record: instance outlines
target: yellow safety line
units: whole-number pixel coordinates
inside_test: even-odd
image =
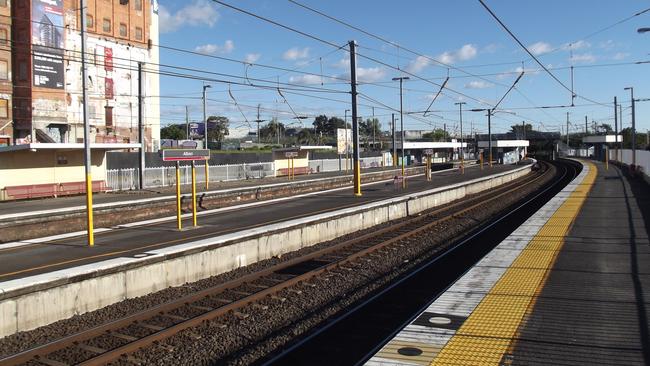
[[[580,210],[597,176],[597,167],[591,163],[586,163],[589,167],[589,171],[583,181],[559,208],[540,230],[458,330],[430,365],[499,365],[514,338],[521,323],[538,290],[543,287],[548,271],[553,266],[557,254],[564,244],[564,240]]]

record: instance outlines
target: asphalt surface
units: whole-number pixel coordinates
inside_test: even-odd
[[[88,247],[84,236],[0,250],[0,282],[121,257],[138,257],[147,251],[251,228],[373,202],[388,198],[448,185],[488,175],[515,169],[518,166],[496,166],[492,169],[481,170],[476,167],[467,169],[463,176],[456,171],[447,171],[434,174],[432,182],[427,182],[422,176],[410,179],[406,189],[396,188],[393,183],[377,183],[363,187],[363,197],[354,197],[352,188],[305,197],[226,212],[205,215],[198,218],[200,227],[185,231],[177,232],[175,220],[158,224],[127,228],[116,228],[108,232],[96,234],[94,247]],[[184,220],[183,227],[191,226],[191,220]]]
[[[591,365],[650,365],[650,248],[650,189],[641,179],[631,180],[617,167],[611,165],[607,171],[602,163],[597,163],[598,175],[593,187],[570,231],[530,315],[520,331],[514,348],[507,357],[509,365],[548,365],[552,364]]]

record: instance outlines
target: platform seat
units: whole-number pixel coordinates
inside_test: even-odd
[[[8,186],[4,188],[5,194],[5,199],[10,199],[8,200],[54,197],[65,195],[70,195],[81,194],[85,192],[85,182],[80,182],[54,183],[16,186]],[[103,192],[107,190],[105,181],[92,181],[92,188],[93,192]]]
[[[294,169],[294,175],[300,175],[311,174],[311,169],[308,167],[297,167],[295,168]],[[287,176],[289,173],[290,169],[288,168],[282,168],[277,170],[277,176]]]

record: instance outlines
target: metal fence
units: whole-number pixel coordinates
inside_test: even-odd
[[[261,163],[251,163],[209,166],[209,178],[211,182],[257,179],[275,176],[275,164],[271,161]],[[109,191],[135,190],[139,188],[139,168],[130,168],[128,169],[115,169],[107,170],[106,182]],[[162,167],[146,168],[144,176],[144,188],[155,188],[172,186],[176,184],[175,167]],[[308,162],[311,173],[345,170],[345,159],[341,160],[341,167],[338,159],[319,159]],[[383,163],[382,157],[361,158],[361,169],[381,167]],[[180,166],[180,173],[181,184],[191,184],[191,166]],[[196,166],[196,179],[198,183],[205,182],[205,170],[204,165]]]
[[[632,149],[618,149],[618,158],[616,155],[616,149],[609,149],[610,160],[617,161],[628,165],[632,165]],[[650,151],[642,150],[636,150],[636,164],[641,167],[643,172],[647,175],[650,175]]]
[[[211,182],[240,180],[249,179],[257,179],[275,175],[274,163],[270,162],[258,163],[209,166],[209,178]],[[110,191],[117,191],[138,189],[139,185],[139,168],[131,168],[129,169],[117,169],[107,170],[107,185]],[[176,184],[176,178],[175,167],[157,167],[153,168],[146,168],[144,176],[144,188],[154,188],[172,186]],[[180,176],[181,184],[191,184],[191,166],[180,166]],[[197,182],[205,182],[205,170],[204,165],[196,166],[196,178]]]

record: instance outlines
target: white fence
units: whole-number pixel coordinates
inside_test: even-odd
[[[273,162],[257,163],[209,166],[209,178],[211,182],[228,181],[251,179],[256,179],[275,176],[275,166]],[[139,188],[139,168],[130,168],[128,169],[115,169],[107,170],[106,182],[110,191],[134,190]],[[144,176],[144,188],[154,188],[172,186],[176,184],[175,167],[164,167],[146,168]],[[312,173],[345,170],[345,159],[341,160],[341,166],[339,170],[339,159],[318,159],[309,162],[309,167]],[[382,157],[361,158],[361,168],[382,167]],[[180,171],[181,184],[191,184],[191,166],[181,166]],[[204,165],[196,166],[196,179],[198,183],[205,182],[205,170]]]
[[[610,160],[617,161],[628,165],[632,165],[632,149],[619,149],[617,158],[615,149],[610,149],[609,152]],[[644,174],[650,175],[650,151],[644,150],[636,150],[636,164],[641,167]]]

